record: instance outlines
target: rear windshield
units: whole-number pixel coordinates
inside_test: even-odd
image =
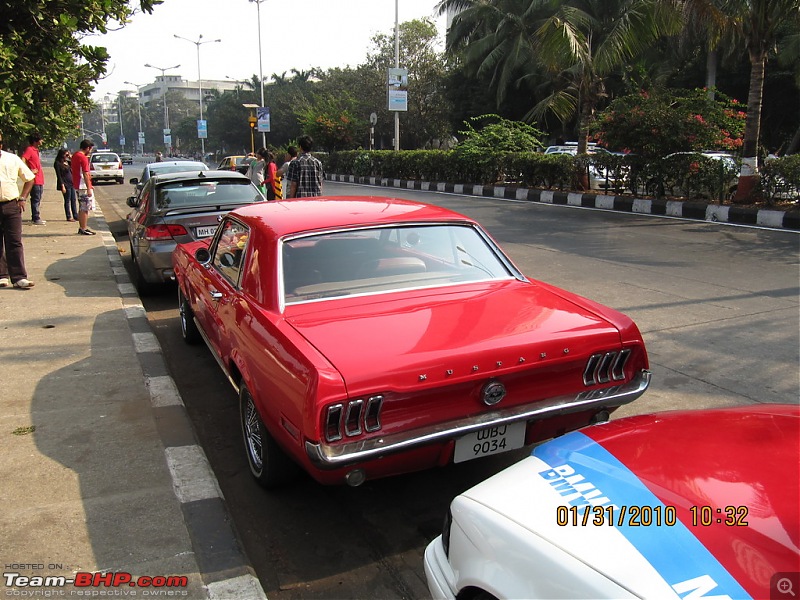
[[[289,304],[352,295],[390,292],[399,290],[510,278],[512,273],[497,249],[472,226],[456,224],[416,225],[358,229],[339,232],[305,236],[284,241],[282,251],[285,303]]]
[[[149,168],[150,176],[154,176],[173,173],[197,171],[207,170],[205,166],[190,164],[184,165],[173,165],[162,167]]]
[[[248,179],[244,181],[216,181],[200,182],[194,181],[170,183],[158,187],[158,192],[156,196],[156,207],[161,210],[176,208],[216,205],[259,203],[265,199]]]
[[[116,154],[110,153],[102,153],[96,154],[91,155],[91,163],[106,162],[119,162],[119,158]]]

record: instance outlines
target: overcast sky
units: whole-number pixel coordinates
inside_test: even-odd
[[[143,66],[147,63],[162,68],[181,66],[166,72],[194,82],[198,79],[197,44],[174,38],[175,34],[193,41],[221,39],[220,43],[205,43],[200,46],[200,66],[202,79],[248,79],[259,71],[257,5],[249,0],[166,0],[150,14],[137,14],[126,27],[101,36],[86,37],[85,43],[107,47],[110,57],[107,77],[97,83],[93,98],[98,99],[123,89],[135,90],[124,81],[142,85],[152,82],[161,71]],[[294,69],[324,68],[354,66],[364,61],[373,34],[393,32],[395,17],[395,1],[399,2],[399,22],[428,17],[438,25],[441,45],[444,40],[445,18],[435,15],[437,0],[266,0],[260,4],[264,77]]]

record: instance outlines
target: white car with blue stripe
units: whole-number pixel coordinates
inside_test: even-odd
[[[800,445],[800,406],[762,405],[741,408],[671,412],[622,419],[573,432],[538,446],[530,456],[453,499],[443,533],[425,549],[425,570],[432,597],[466,600],[497,598],[792,598],[785,590],[800,594],[800,481],[798,465]]]

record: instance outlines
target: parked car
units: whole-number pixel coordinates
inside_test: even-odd
[[[797,459],[800,440],[800,406],[762,404],[736,408],[670,412],[620,419],[567,434],[539,446],[528,457],[454,498],[442,532],[427,548],[423,564],[432,598],[775,598],[781,574],[796,576],[800,568],[798,541],[800,533],[800,495]]]
[[[524,276],[476,221],[442,208],[393,198],[326,197],[269,203],[237,209],[224,217],[213,239],[179,245],[173,257],[183,335],[187,342],[205,341],[239,394],[244,447],[252,474],[266,488],[283,483],[298,464],[320,483],[359,485],[366,480],[474,459],[518,448],[607,418],[610,411],[639,397],[649,386],[648,358],[638,328],[628,317],[584,298]]]
[[[124,183],[124,174],[123,165],[119,155],[113,152],[105,151],[98,151],[90,154],[90,174],[93,183],[105,180],[113,180],[120,184]]]
[[[241,155],[235,155],[233,156],[225,156],[220,162],[217,168],[219,170],[226,170],[237,171],[243,174],[245,174],[254,158]]]
[[[173,279],[172,253],[177,244],[209,237],[213,235],[222,216],[233,209],[244,205],[266,201],[259,190],[245,177],[239,173],[193,170],[150,177],[138,196],[129,197],[127,204],[135,209],[127,218],[131,257],[133,262],[133,280],[140,293],[147,293],[157,284],[162,284]]]
[[[628,170],[627,168],[620,169],[616,174],[613,169],[607,168],[593,164],[588,165],[589,188],[595,190],[615,191],[620,192],[624,190],[626,186],[625,180]],[[577,156],[577,142],[567,142],[562,145],[555,145],[549,146],[545,149],[544,154],[565,154],[573,156]],[[603,154],[607,155],[616,154],[621,156],[622,153],[611,152],[604,148],[596,145],[595,143],[589,143],[587,149],[587,154]]]
[[[155,175],[160,175],[183,172],[196,172],[207,171],[208,167],[204,162],[184,160],[174,160],[172,161],[153,162],[145,165],[142,174],[139,178],[132,178],[128,181],[136,187],[137,194],[141,190],[150,178]]]
[[[133,164],[133,157],[131,154],[127,153],[119,153],[120,159],[123,164]]]

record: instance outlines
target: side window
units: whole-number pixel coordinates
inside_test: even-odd
[[[143,189],[139,197],[139,205],[136,210],[137,212],[136,219],[139,224],[144,225],[149,211],[149,205],[152,187],[148,187]]]
[[[243,270],[243,259],[245,255],[249,236],[249,229],[237,221],[227,218],[220,226],[221,230],[218,233],[218,237],[212,260],[212,265],[235,286],[239,286],[241,274]]]

